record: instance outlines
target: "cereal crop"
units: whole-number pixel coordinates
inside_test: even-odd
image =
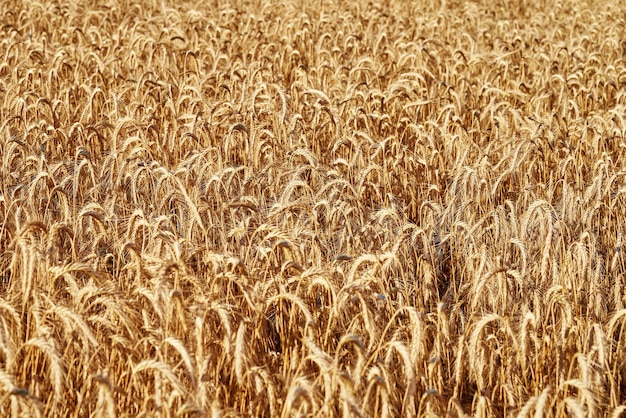
[[[626,409],[626,260],[623,247],[626,230],[626,3],[618,0],[333,1],[329,0],[242,1],[1,0],[0,43],[0,416],[69,417],[233,417],[620,416]]]

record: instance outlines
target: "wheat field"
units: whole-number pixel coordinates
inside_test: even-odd
[[[622,246],[626,223],[626,5],[618,0],[336,1],[327,0],[245,1],[103,1],[3,0],[0,46],[0,416],[43,417],[208,417],[619,416],[626,411],[626,271]]]

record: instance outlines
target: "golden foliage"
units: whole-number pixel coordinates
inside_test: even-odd
[[[3,1],[0,45],[0,416],[466,416],[620,416],[626,396],[626,298],[622,244],[626,217],[626,4],[619,1],[386,1],[185,2],[71,1]]]

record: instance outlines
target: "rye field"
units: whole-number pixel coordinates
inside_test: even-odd
[[[339,1],[335,0],[93,1],[1,0],[0,33],[0,417],[407,417],[626,416],[626,56],[626,3],[616,0]]]

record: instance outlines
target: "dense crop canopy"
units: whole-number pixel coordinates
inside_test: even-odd
[[[626,219],[626,7],[623,1],[538,0],[416,1],[145,1],[2,1],[0,31],[0,416],[382,416],[620,416],[626,396],[626,268],[622,248]]]

